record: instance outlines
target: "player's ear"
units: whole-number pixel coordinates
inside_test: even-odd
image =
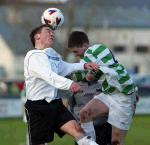
[[[35,36],[35,40],[39,40],[40,38],[40,34],[38,32]]]

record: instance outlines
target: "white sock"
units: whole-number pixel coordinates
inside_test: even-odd
[[[92,139],[87,136],[86,136],[77,141],[77,144],[80,145],[98,145],[95,141],[91,140]]]
[[[87,136],[90,136],[95,142],[96,138],[95,129],[94,128],[93,121],[89,121],[91,122],[81,123],[81,127],[84,131]]]
[[[87,136],[86,136],[82,138],[77,141],[77,144],[80,145],[84,145],[85,141],[87,138]]]

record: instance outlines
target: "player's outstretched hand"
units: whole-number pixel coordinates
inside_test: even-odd
[[[85,69],[96,70],[98,70],[99,67],[100,66],[92,62],[87,62],[89,63],[85,63],[84,66]]]
[[[79,91],[80,89],[80,85],[77,83],[73,82],[70,87],[70,91],[73,93],[75,93]]]

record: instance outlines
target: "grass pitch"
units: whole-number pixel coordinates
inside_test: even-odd
[[[25,144],[26,136],[26,127],[27,127],[25,123],[23,123],[21,119],[1,119],[0,122],[0,145],[27,145]],[[141,116],[135,116],[133,120],[133,123],[130,129],[126,138],[126,144],[124,145],[150,145],[150,115],[145,115]],[[49,144],[50,145],[74,145],[73,140],[72,138],[66,135],[65,137],[61,139],[56,136],[55,135],[55,140],[54,142]]]

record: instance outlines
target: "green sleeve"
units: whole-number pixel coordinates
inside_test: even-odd
[[[87,71],[77,71],[72,73],[68,76],[66,77],[76,82],[82,81],[85,80],[85,77],[87,73]]]

